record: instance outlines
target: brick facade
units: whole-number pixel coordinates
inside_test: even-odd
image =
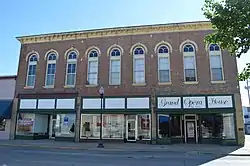
[[[205,47],[204,40],[205,35],[212,31],[190,31],[188,32],[169,32],[157,34],[148,34],[128,36],[113,37],[95,38],[80,40],[59,41],[55,42],[28,44],[22,44],[21,49],[18,71],[17,84],[16,93],[52,93],[73,92],[78,91],[83,95],[88,95],[90,96],[98,94],[98,88],[86,87],[87,74],[87,58],[85,55],[86,50],[91,46],[95,46],[99,48],[101,52],[101,56],[99,58],[99,84],[105,87],[105,95],[109,96],[130,95],[128,94],[139,95],[147,95],[152,87],[156,88],[156,92],[167,94],[195,94],[218,93],[239,93],[238,83],[236,79],[237,71],[236,58],[230,55],[224,50],[222,54],[224,74],[226,83],[220,84],[212,84],[211,81],[209,63],[209,57]],[[198,46],[198,50],[196,54],[198,85],[184,85],[183,66],[183,56],[179,49],[181,43],[187,39],[195,42]],[[172,85],[159,86],[157,80],[157,56],[154,50],[156,45],[161,41],[165,41],[171,44],[173,49],[170,55],[171,79]],[[130,54],[131,47],[137,43],[141,43],[145,45],[148,51],[145,57],[146,71],[146,86],[132,86],[132,57]],[[109,85],[109,57],[107,53],[108,48],[114,44],[118,44],[123,48],[124,52],[121,58],[121,86],[113,86]],[[79,56],[77,66],[77,71],[76,88],[64,88],[66,67],[65,52],[71,47],[73,47],[79,51]],[[46,61],[44,57],[46,53],[46,52],[52,49],[56,50],[59,54],[59,58],[57,62],[55,87],[52,89],[45,89],[44,87],[46,68]],[[37,70],[36,84],[34,89],[24,89],[27,70],[27,56],[31,51],[35,51],[39,53],[39,60]]]

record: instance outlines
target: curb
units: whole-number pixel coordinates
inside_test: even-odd
[[[244,154],[222,153],[205,152],[193,151],[180,151],[174,150],[160,149],[142,150],[124,149],[108,149],[92,148],[92,149],[80,147],[60,146],[56,146],[38,145],[30,145],[24,144],[20,145],[10,144],[0,144],[0,147],[24,147],[38,149],[51,149],[68,150],[78,150],[95,151],[121,151],[119,152],[129,151],[141,153],[146,152],[166,152],[181,153],[190,154],[207,155],[211,155],[228,156],[250,156],[250,154]]]

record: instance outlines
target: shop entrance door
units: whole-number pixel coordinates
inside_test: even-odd
[[[136,141],[137,135],[137,116],[135,115],[128,115],[126,123],[126,137],[127,141],[132,142]]]
[[[56,122],[56,115],[50,115],[50,122],[49,133],[49,137],[50,139],[54,139],[55,137]]]
[[[184,122],[185,138],[185,143],[196,143],[198,142],[197,133],[197,119],[196,115],[184,115]]]

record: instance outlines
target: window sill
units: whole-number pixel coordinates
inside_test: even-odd
[[[73,85],[64,85],[64,88],[75,88],[75,86]]]
[[[132,86],[146,86],[146,83],[144,83],[138,84],[140,83],[136,84],[138,83],[133,83]]]
[[[34,86],[25,86],[24,89],[34,89]]]
[[[172,82],[166,82],[164,83],[159,83],[157,84],[161,86],[168,85],[172,85]]]
[[[225,84],[227,82],[223,80],[224,81],[211,81],[212,84]]]
[[[43,88],[48,89],[54,88],[54,86],[43,86]]]
[[[189,85],[196,85],[200,83],[197,81],[191,81],[193,82],[189,81],[191,82],[184,82],[184,84]]]
[[[85,85],[85,87],[97,87],[99,85],[97,84],[95,85]]]
[[[122,84],[109,84],[109,86],[120,86]]]

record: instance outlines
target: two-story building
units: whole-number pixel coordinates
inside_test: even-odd
[[[16,80],[16,76],[0,76],[0,140],[8,140],[10,135],[11,125],[12,106],[13,101],[15,92]]]
[[[16,96],[13,108],[13,115],[12,138],[33,139],[65,139],[77,141],[90,141],[99,140],[101,135],[103,140],[133,142],[168,143],[207,143],[244,144],[244,137],[241,100],[237,78],[237,66],[235,57],[229,55],[226,50],[221,50],[218,44],[204,44],[204,37],[213,31],[210,22],[190,22],[181,23],[113,28],[48,34],[18,37],[21,47],[16,90]],[[104,97],[100,99],[99,88],[104,87]]]

